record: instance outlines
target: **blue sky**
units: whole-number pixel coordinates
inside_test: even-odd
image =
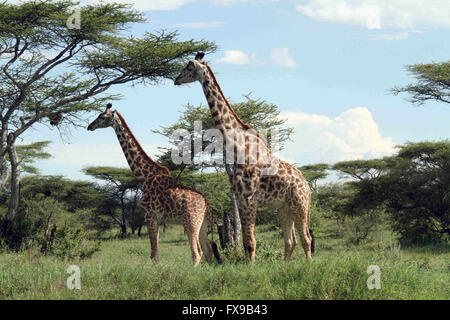
[[[134,1],[136,9],[144,10],[149,22],[134,26],[130,32],[136,36],[162,29],[179,31],[181,40],[194,38],[214,41],[219,47],[218,51],[205,57],[215,73],[224,93],[233,102],[241,101],[243,94],[252,93],[252,97],[261,98],[277,105],[296,132],[280,156],[284,159],[299,164],[373,158],[391,154],[395,151],[394,146],[409,141],[437,140],[449,138],[450,110],[448,105],[431,102],[422,107],[416,107],[404,100],[405,96],[393,96],[388,90],[394,86],[414,82],[403,66],[410,64],[447,61],[449,57],[450,19],[450,5],[449,1],[375,0],[296,0],[233,0],[213,1],[191,0]],[[123,94],[123,99],[113,104],[122,114],[141,143],[151,156],[157,155],[157,147],[167,145],[167,141],[149,130],[173,123],[177,120],[183,105],[206,103],[199,83],[176,87],[170,81],[157,86],[117,86],[112,92]],[[78,179],[87,179],[80,171],[83,167],[95,165],[128,166],[113,131],[109,128],[92,132],[75,128],[62,142],[57,130],[38,127],[24,137],[24,141],[53,140],[49,151],[55,156],[38,164],[44,174],[58,174]]]

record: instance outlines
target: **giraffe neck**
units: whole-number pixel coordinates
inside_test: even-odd
[[[235,112],[225,97],[210,67],[205,64],[204,67],[204,75],[201,80],[202,87],[210,109],[211,114],[216,126],[222,133],[226,137],[230,130],[234,132],[233,135],[240,136],[244,131],[246,135],[255,136],[259,147],[262,147],[266,155],[270,156],[271,152],[265,139],[255,130],[241,120]],[[240,139],[232,139],[234,146],[234,150],[235,164],[237,152],[244,152],[247,156],[249,148],[246,138],[244,146]]]
[[[241,121],[230,105],[223,94],[221,89],[212,71],[206,64],[204,67],[205,73],[201,82],[204,93],[210,109],[211,114],[217,128],[224,134],[227,130],[238,129],[246,130],[250,128],[249,126]]]
[[[115,119],[113,127],[128,163],[132,171],[138,180],[141,183],[156,175],[166,175],[171,176],[167,168],[159,164],[151,159],[144,150],[129,128],[121,114],[116,111],[115,114]]]

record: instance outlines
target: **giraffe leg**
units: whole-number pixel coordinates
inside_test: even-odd
[[[252,207],[248,200],[241,197],[239,202],[238,200],[238,207],[241,221],[242,231],[242,239],[244,248],[245,256],[249,262],[253,263],[255,259],[256,244],[255,233],[255,229],[256,215],[252,209]]]
[[[296,239],[293,219],[288,207],[284,206],[278,210],[279,220],[280,218],[280,223],[282,228],[285,245],[285,252],[284,259],[285,261],[289,260],[295,247],[297,242]]]
[[[290,210],[295,224],[300,235],[301,242],[307,259],[311,259],[311,237],[309,233],[309,228],[307,215],[308,211],[301,207],[297,207]]]
[[[200,229],[200,233],[199,238],[201,247],[205,255],[205,257],[208,263],[212,263],[213,261],[213,255],[212,248],[209,242],[208,235],[207,236],[208,225],[206,217],[205,217],[203,221],[202,225]]]
[[[194,227],[192,219],[187,221],[184,224],[184,229],[188,237],[190,248],[191,248],[192,258],[195,267],[199,265],[201,258],[202,254],[202,250],[200,245],[199,236],[199,229]]]
[[[245,223],[241,218],[243,237],[243,242],[245,255],[249,262],[254,263],[255,259],[256,244],[255,233],[255,224],[250,221],[252,220],[245,219]]]
[[[256,247],[255,232],[256,213],[258,200],[257,197],[259,187],[260,175],[260,169],[257,167],[252,167],[250,168],[238,168],[235,170],[235,174],[233,178],[235,189],[237,192],[238,207],[241,220],[243,237],[244,252],[247,259],[254,264]]]
[[[158,226],[156,216],[156,214],[153,218],[153,214],[151,217],[147,217],[146,219],[146,223],[150,240],[151,246],[151,258],[155,260],[156,261],[158,261]]]

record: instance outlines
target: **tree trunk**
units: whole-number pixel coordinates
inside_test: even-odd
[[[7,150],[7,130],[3,129],[1,130],[0,139],[1,139],[0,144],[0,193],[3,192],[5,186],[7,182],[9,175],[9,169],[6,158]]]
[[[236,195],[233,186],[230,185],[232,208],[231,217],[226,213],[224,215],[224,220],[223,222],[225,239],[225,245],[229,244],[232,248],[236,246],[240,240],[241,229],[241,225],[238,206],[237,204]],[[228,163],[225,166],[228,176],[232,176],[234,169]]]
[[[138,228],[138,235],[140,238],[141,234],[142,226],[141,224]]]
[[[126,225],[125,224],[121,224],[120,227],[121,227],[121,231],[122,235],[126,235]]]
[[[235,245],[240,242],[241,228],[241,223],[239,214],[239,210],[237,204],[236,196],[233,188],[231,188],[232,212],[232,217],[231,221],[232,229],[231,233],[232,235],[234,245]]]
[[[219,236],[220,244],[222,250],[225,249],[224,235],[223,228],[223,224],[219,223],[217,223],[217,231]]]
[[[9,223],[13,222],[17,214],[19,206],[20,196],[20,163],[17,155],[15,143],[15,138],[12,133],[8,135],[8,154],[10,159],[11,169],[11,193],[10,202],[6,219]]]
[[[232,235],[232,227],[230,215],[228,212],[224,212],[223,215],[223,220],[222,229],[223,237],[224,247],[233,247],[235,246],[234,239]]]
[[[121,204],[122,217],[121,218],[121,232],[124,236],[126,233],[126,216],[126,211],[124,199],[125,195],[125,191],[122,191],[120,198]]]

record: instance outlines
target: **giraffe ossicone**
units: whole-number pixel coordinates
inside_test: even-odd
[[[265,205],[270,206],[278,212],[283,232],[285,244],[285,260],[289,259],[296,244],[295,227],[299,233],[306,258],[310,259],[314,240],[310,231],[310,199],[311,193],[308,183],[299,170],[290,164],[280,160],[273,155],[266,142],[255,129],[252,139],[240,137],[244,143],[238,143],[239,139],[226,139],[227,147],[234,148],[234,170],[229,174],[229,178],[238,200],[238,207],[242,226],[244,250],[247,258],[253,262],[255,258],[256,243],[255,232],[256,212],[258,205]],[[175,86],[198,81],[201,85],[216,127],[225,138],[231,132],[241,131],[246,132],[252,128],[241,120],[235,112],[225,97],[212,70],[207,63],[203,61],[204,53],[199,52],[194,59],[189,61],[174,82]],[[256,144],[262,148],[269,158],[269,163],[264,163],[257,152],[255,157],[254,153],[248,152]],[[275,163],[276,167],[271,174],[262,175],[263,171],[269,168]],[[245,161],[237,162],[237,154],[244,155]]]
[[[158,220],[170,218],[181,218],[185,230],[188,238],[195,267],[199,264],[204,252],[207,262],[212,262],[213,254],[220,263],[220,257],[212,238],[212,247],[208,239],[208,223],[212,234],[214,225],[212,213],[204,196],[194,189],[184,186],[171,176],[169,170],[152,159],[144,150],[128,126],[122,115],[117,111],[112,111],[112,105],[109,103],[104,111],[86,128],[91,131],[101,128],[113,127],[130,168],[143,187],[143,194],[140,204],[145,209],[145,218],[151,245],[151,258],[157,260],[158,254]],[[205,216],[209,212],[209,220]]]

